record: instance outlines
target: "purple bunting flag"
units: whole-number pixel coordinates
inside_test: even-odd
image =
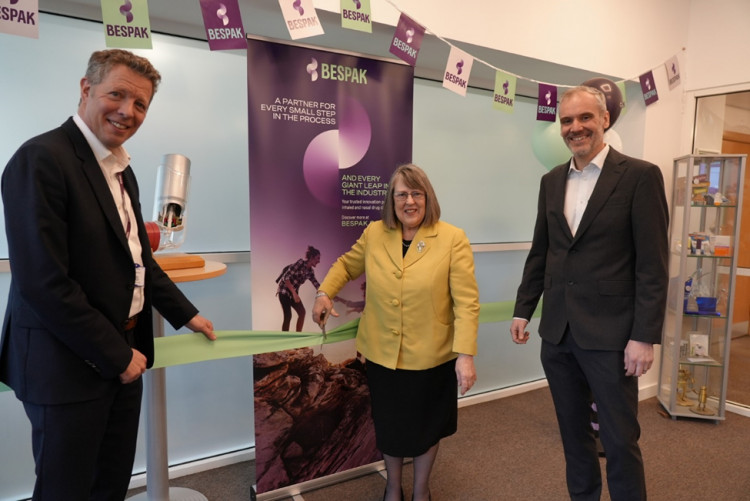
[[[652,71],[647,71],[649,72],[643,74],[639,77],[641,88],[643,95],[645,103],[647,106],[652,104],[659,100],[658,95]]]
[[[557,113],[557,87],[553,85],[539,83],[537,114],[537,120],[542,121],[555,122]]]
[[[200,0],[200,4],[208,42],[210,50],[247,49],[247,43],[240,12],[238,0]]]
[[[389,51],[412,66],[415,65],[426,29],[402,13],[398,22]]]

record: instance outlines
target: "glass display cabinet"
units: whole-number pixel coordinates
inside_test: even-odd
[[[680,417],[710,419],[718,422],[724,419],[731,333],[732,311],[736,273],[743,185],[746,155],[690,155],[674,159],[674,183],[670,229],[669,289],[662,343],[658,393],[658,399],[673,419]]]

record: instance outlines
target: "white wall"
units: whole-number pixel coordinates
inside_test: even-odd
[[[750,3],[746,0],[690,0],[690,16],[687,58],[690,75],[687,90],[696,91],[737,84],[744,84],[750,87],[750,67],[747,63],[747,55],[750,50],[750,30],[748,26],[750,19]]]
[[[625,1],[605,0],[544,0],[505,2],[486,0],[371,0],[373,19],[378,22],[395,25],[399,15],[395,6],[434,33],[444,38],[461,41],[555,63],[628,79],[638,77],[641,73],[662,64],[685,47],[691,0],[629,0]],[[339,13],[340,0],[314,0],[315,7]],[[703,1],[708,9],[716,3]]]
[[[687,48],[685,57],[688,76],[685,86],[685,102],[680,137],[681,150],[689,154],[692,144],[696,97],[750,90],[750,65],[747,64],[746,55],[750,49],[750,31],[747,26],[750,21],[750,3],[746,0],[715,0],[710,2],[703,0],[691,0]]]

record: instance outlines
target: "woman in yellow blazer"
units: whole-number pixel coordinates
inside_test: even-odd
[[[455,433],[457,426],[457,384],[463,394],[471,388],[477,378],[472,355],[476,355],[479,303],[472,250],[465,234],[461,229],[439,220],[440,208],[432,186],[423,170],[411,163],[397,168],[391,178],[382,213],[382,220],[370,223],[352,248],[334,263],[320,286],[313,309],[313,319],[323,328],[330,314],[336,316],[332,300],[347,282],[366,273],[366,301],[357,332],[356,347],[367,360],[366,366],[372,401],[372,412],[378,447],[383,454],[388,475],[384,501],[404,499],[401,484],[403,457],[414,457],[413,501],[430,500],[429,478],[441,438]]]

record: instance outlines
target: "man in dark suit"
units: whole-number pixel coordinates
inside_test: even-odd
[[[666,300],[668,247],[667,236],[668,212],[662,175],[657,166],[619,153],[604,142],[604,131],[610,126],[605,97],[598,89],[582,86],[568,90],[561,99],[559,110],[562,136],[573,156],[570,162],[558,166],[542,177],[533,239],[517,295],[511,330],[513,342],[525,344],[530,334],[525,330],[543,292],[543,307],[539,331],[542,338],[541,358],[554,403],[566,458],[567,484],[571,500],[600,500],[602,484],[598,454],[591,422],[591,400],[597,403],[601,439],[607,459],[607,480],[612,501],[647,499],[643,463],[638,443],[640,429],[637,418],[638,380],[653,365],[653,345],[660,342]]]
[[[78,112],[60,127],[29,140],[13,156],[2,174],[2,192],[12,277],[0,344],[0,379],[11,387],[23,404],[32,426],[32,448],[36,466],[35,500],[122,500],[126,496],[134,459],[142,390],[141,376],[153,362],[152,305],[177,329],[184,325],[215,340],[212,323],[199,313],[154,261],[141,214],[138,187],[123,143],[139,130],[161,77],[147,59],[119,50],[93,52],[82,82]]]

